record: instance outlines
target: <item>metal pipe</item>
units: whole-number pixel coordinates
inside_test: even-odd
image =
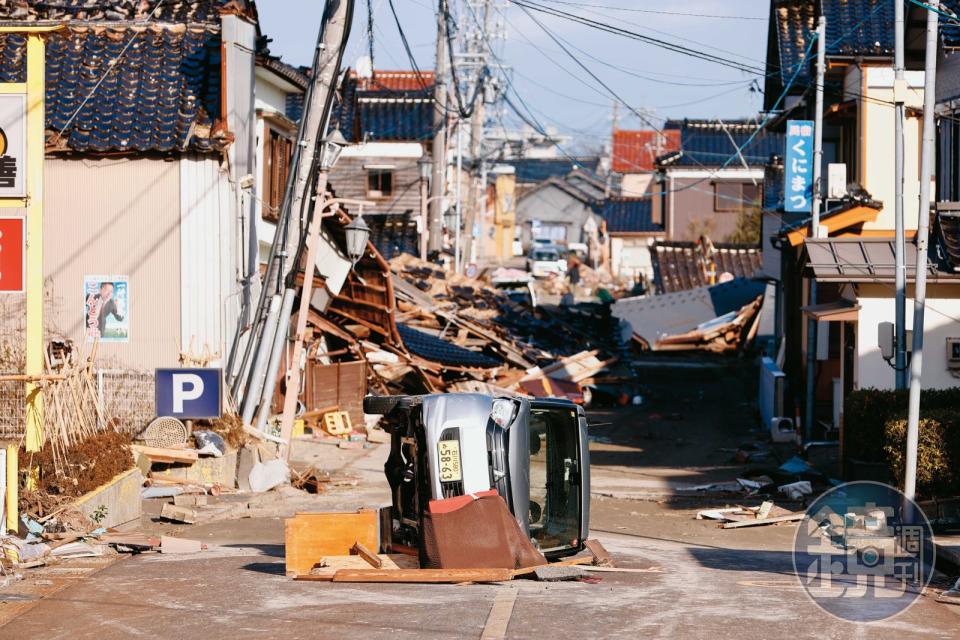
[[[288,335],[287,331],[281,330],[278,321],[278,329],[275,333],[267,369],[268,375],[265,377],[262,392],[260,396],[260,404],[255,427],[259,431],[264,432],[272,407],[272,399],[275,390],[277,377],[275,372],[279,371],[280,360],[284,352]],[[288,287],[284,292],[280,309],[279,318],[290,318],[297,291]],[[273,371],[273,375],[268,374]],[[245,420],[244,424],[248,424]]]
[[[916,494],[916,480],[918,449],[924,337],[924,317],[927,279],[929,221],[932,197],[931,190],[935,148],[935,130],[934,111],[935,107],[938,18],[939,1],[932,0],[930,4],[933,10],[927,9],[927,35],[926,40],[923,119],[923,137],[920,180],[920,191],[917,233],[916,237],[917,249],[914,301],[913,337],[910,374],[908,420],[904,482],[904,494],[907,499],[904,506],[904,522],[913,522],[913,500]]]
[[[817,34],[816,95],[814,138],[813,187],[811,207],[811,221],[810,238],[818,238],[820,231],[820,206],[822,193],[821,182],[823,110],[823,98],[825,67],[825,48],[826,18],[821,16],[818,23]],[[806,394],[805,439],[809,440],[813,438],[813,428],[815,420],[816,402],[816,383],[817,321],[811,314],[808,323]],[[814,305],[817,300],[817,285],[815,277],[811,277],[809,283],[809,304]]]
[[[895,72],[894,89],[895,115],[895,301],[895,385],[897,389],[904,389],[907,385],[906,354],[906,275],[905,252],[904,201],[904,146],[905,94],[907,90],[905,78],[904,31],[904,1],[898,0],[894,2],[895,12],[895,55],[894,68]]]
[[[242,402],[241,417],[244,424],[249,424],[256,408],[260,393],[270,351],[271,342],[265,339],[261,339],[257,347],[257,351],[247,388]],[[264,325],[264,335],[273,335],[273,333],[267,333],[271,328],[275,329],[279,316],[281,304],[281,296],[275,295],[271,297],[267,318]]]

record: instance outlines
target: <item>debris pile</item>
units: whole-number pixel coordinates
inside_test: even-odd
[[[634,341],[646,350],[665,351],[705,350],[715,352],[739,351],[749,345],[753,340],[759,328],[760,311],[763,301],[766,285],[760,281],[739,278],[720,284],[653,296],[620,299],[612,306],[613,315],[631,325]]]
[[[448,273],[436,266],[405,254],[391,260],[393,286],[397,300],[396,322],[404,345],[419,365],[426,369],[430,390],[525,393],[537,397],[566,397],[578,402],[583,402],[583,386],[593,383],[595,376],[616,362],[623,345],[618,342],[619,326],[605,305],[581,305],[565,307],[531,306],[482,281]],[[366,355],[379,375],[397,375],[400,357],[393,363],[381,362],[390,357],[374,352]],[[508,276],[500,269],[497,273],[501,279]]]
[[[378,533],[379,513],[371,508],[352,512],[299,513],[285,522],[285,558],[287,575],[298,581],[371,583],[441,583],[454,584],[509,581],[518,578],[529,578],[543,581],[574,580],[593,583],[598,579],[586,575],[593,572],[663,572],[658,566],[645,569],[621,569],[616,567],[613,559],[597,540],[587,540],[585,552],[570,558],[548,563],[539,553],[510,555],[497,545],[481,544],[489,556],[450,552],[442,555],[454,566],[438,566],[422,562],[419,550],[382,541]],[[501,557],[493,558],[489,554],[494,547]],[[472,557],[475,564],[463,563],[464,557]],[[482,527],[494,527],[485,521],[476,525]],[[520,532],[511,516],[508,520]],[[477,540],[486,540],[486,536],[477,536]]]

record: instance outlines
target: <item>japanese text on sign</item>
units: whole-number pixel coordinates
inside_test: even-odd
[[[22,197],[26,195],[25,170],[26,157],[25,136],[25,121],[26,107],[25,94],[0,94],[0,197]]]
[[[790,120],[787,124],[787,146],[785,156],[784,210],[788,212],[810,212],[813,193],[813,143],[814,123],[810,121],[802,121]]]

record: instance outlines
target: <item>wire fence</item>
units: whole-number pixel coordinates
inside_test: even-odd
[[[103,415],[117,431],[134,435],[140,432],[154,417],[155,388],[153,372],[141,371],[124,368],[112,362],[102,362],[102,368],[94,368],[94,381]],[[25,371],[26,332],[25,311],[22,298],[0,299],[0,374],[19,374]],[[17,381],[0,381],[0,440],[15,441],[23,437],[25,427],[26,411],[25,383]],[[46,329],[48,335],[62,335],[53,327],[49,325]]]

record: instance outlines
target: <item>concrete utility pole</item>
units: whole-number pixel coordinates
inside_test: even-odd
[[[486,203],[485,162],[482,157],[485,115],[485,78],[489,77],[488,62],[489,34],[492,16],[491,5],[492,0],[481,0],[482,4],[479,17],[471,6],[466,8],[480,23],[478,32],[470,38],[468,50],[478,55],[480,67],[474,76],[473,91],[479,92],[471,118],[470,129],[470,156],[473,178],[466,223],[466,236],[464,249],[465,261],[474,262],[477,258],[477,247],[482,241],[482,229],[478,239],[474,240],[474,232],[478,219],[482,220]]]
[[[910,376],[904,493],[908,500],[904,506],[904,522],[911,522],[913,515],[912,502],[916,494],[916,483],[924,335],[924,318],[928,261],[928,241],[930,212],[932,199],[931,182],[935,157],[935,122],[934,117],[936,82],[936,64],[938,48],[938,11],[940,4],[937,0],[933,0],[929,2],[932,9],[927,9],[927,30],[925,60],[923,129],[918,226],[916,239],[917,249],[914,303],[913,337]]]
[[[811,226],[809,234],[810,239],[819,237],[820,221],[820,209],[822,193],[821,180],[823,129],[823,104],[825,65],[825,50],[826,18],[821,16],[818,23],[817,37],[816,88],[813,173],[813,190],[811,206]],[[817,320],[811,316],[808,322],[807,368],[806,409],[805,432],[807,441],[812,439],[815,418],[816,380],[815,374],[817,353]],[[817,300],[817,288],[815,278],[810,278],[809,304],[814,305]]]
[[[894,69],[895,73],[894,88],[895,116],[895,293],[895,384],[897,389],[903,389],[907,386],[905,321],[906,315],[906,276],[905,253],[904,202],[904,143],[905,99],[907,88],[905,79],[904,44],[904,1],[896,0],[894,4],[895,10],[895,50]]]
[[[434,87],[434,135],[432,147],[433,165],[433,176],[431,182],[431,198],[429,216],[429,235],[428,244],[430,253],[439,252],[443,249],[443,196],[445,192],[446,163],[447,93],[446,79],[448,55],[447,46],[447,26],[446,22],[447,0],[438,0],[437,23],[436,57]]]
[[[268,275],[281,273],[285,275],[282,303],[277,307],[278,290],[270,300],[270,312],[260,333],[241,408],[243,424],[250,424],[258,405],[270,404],[296,294],[295,285],[302,228],[311,207],[313,193],[324,194],[326,187],[326,173],[318,171],[317,156],[326,133],[333,102],[335,85],[353,16],[354,0],[327,0],[315,52],[311,85],[308,90],[306,106],[298,133],[298,142],[280,216],[284,233],[278,228],[271,254],[278,258],[268,266]],[[264,292],[277,281],[275,275],[265,280]],[[266,414],[261,410],[262,418],[258,420],[258,426],[263,429]],[[261,306],[267,301],[265,294],[261,299]]]

